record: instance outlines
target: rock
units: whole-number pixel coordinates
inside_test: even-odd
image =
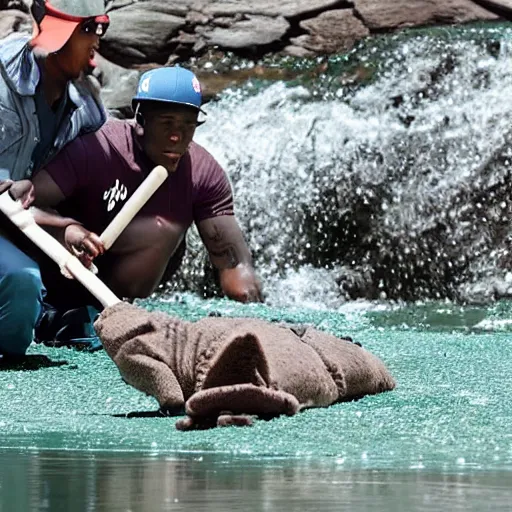
[[[206,50],[207,48],[207,43],[202,39],[198,39],[194,46],[193,45],[192,52],[195,54],[199,54]]]
[[[510,21],[512,18],[512,0],[472,0],[477,4],[486,9]]]
[[[31,32],[32,28],[32,23],[29,15],[19,10],[13,10],[3,10],[0,19],[0,39],[5,37],[14,32]]]
[[[165,12],[176,16],[185,17],[191,12],[203,12],[205,7],[209,4],[211,0],[112,0],[107,5],[107,10],[110,15],[121,9],[138,9],[149,12],[155,9],[160,12],[166,11]]]
[[[287,45],[283,50],[283,53],[290,56],[295,57],[302,58],[311,57],[315,55],[315,53],[309,50],[302,46],[291,45]]]
[[[185,18],[187,22],[188,23],[194,25],[205,25],[210,21],[210,17],[204,14],[197,11],[189,11],[186,16]]]
[[[507,9],[512,10],[512,0],[475,0],[475,3],[486,5],[490,6],[488,7],[493,7]]]
[[[0,0],[0,10],[19,10],[24,12],[28,14],[29,10],[29,5],[31,4],[31,0]]]
[[[281,16],[274,18],[263,16],[257,16],[247,15],[248,19],[234,23],[230,28],[217,28],[210,32],[206,32],[204,36],[211,45],[217,45],[223,48],[237,49],[270,44],[279,41],[288,30],[290,26],[288,22]]]
[[[203,12],[216,16],[231,16],[240,13],[268,16],[298,17],[313,11],[317,11],[330,8],[340,4],[339,0],[282,0],[278,2],[274,0],[215,0],[207,3]]]
[[[218,48],[233,51],[237,55],[259,57],[268,52],[283,52],[289,55],[308,57],[346,51],[358,40],[371,34],[406,27],[462,23],[479,20],[512,19],[512,0],[282,0],[278,2],[271,0],[105,0],[106,8],[111,18],[111,26],[101,44],[101,52],[104,57],[124,68],[167,64],[201,58]],[[27,14],[31,0],[0,0],[0,37],[15,31],[31,32],[31,23]]]
[[[464,23],[479,20],[496,20],[498,16],[468,0],[378,0],[354,0],[355,9],[362,19],[365,25],[372,30],[378,30],[427,25]]]
[[[173,54],[171,54],[168,58],[165,64],[165,66],[172,66],[176,64],[180,59],[179,55]]]
[[[194,32],[197,34],[201,35],[206,33],[212,29],[208,26],[198,25],[196,27],[195,25]]]
[[[101,97],[107,109],[125,111],[130,108],[132,98],[136,91],[140,73],[139,71],[126,69],[111,62],[97,54],[96,57],[97,67],[93,74],[98,80],[101,86]]]
[[[164,63],[172,49],[171,39],[178,35],[178,31],[186,26],[185,17],[176,16],[175,12],[179,11],[172,2],[166,3],[155,0],[145,2],[140,2],[118,9],[109,12],[111,23],[109,29],[101,43],[101,50],[104,56],[121,65],[129,66],[135,64],[143,64],[149,62],[159,62]]]
[[[111,28],[106,36],[102,51],[110,59],[124,66],[153,63],[165,63],[170,55],[177,55],[182,61],[205,52],[215,46],[236,51],[244,52],[249,49],[260,53],[269,50],[269,45],[274,45],[277,52],[286,47],[285,53],[304,56],[346,51],[357,41],[372,32],[419,25],[499,19],[496,15],[470,0],[285,0],[279,2],[269,0],[113,0],[109,5],[109,13],[112,19]],[[512,0],[477,0],[477,2],[506,3]],[[288,32],[295,37],[285,40]],[[307,33],[301,34],[298,27]]]
[[[180,31],[180,32],[176,37],[172,38],[171,42],[174,42],[185,45],[194,45],[197,43],[198,37],[196,34],[192,34]]]
[[[213,25],[220,27],[227,28],[231,27],[235,21],[238,21],[233,17],[217,17],[212,20]]]
[[[316,53],[332,53],[345,51],[351,48],[357,40],[369,35],[370,31],[359,19],[355,17],[352,11],[347,9],[326,11],[315,18],[300,22],[300,26],[309,32],[309,34],[290,39],[294,44]]]

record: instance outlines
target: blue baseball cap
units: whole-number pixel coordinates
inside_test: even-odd
[[[146,72],[141,75],[138,86],[136,95],[132,98],[132,106],[135,111],[138,102],[149,101],[153,101],[167,103],[172,103],[192,107],[204,113],[201,108],[202,98],[201,86],[195,74],[184,68],[176,66],[177,67],[164,67],[151,70]]]

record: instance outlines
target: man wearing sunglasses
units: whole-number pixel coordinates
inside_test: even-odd
[[[24,204],[28,205],[31,198],[30,182],[26,180],[53,158],[67,144],[78,136],[98,130],[106,120],[106,113],[99,98],[99,92],[85,72],[94,65],[94,55],[99,46],[100,37],[106,32],[109,20],[105,13],[104,0],[33,0],[31,10],[33,22],[33,36],[14,34],[0,41],[0,193],[10,188],[14,197],[25,196]],[[29,256],[7,221],[0,218],[0,358],[23,355],[33,338],[34,329],[41,315],[45,292],[37,263]]]
[[[89,265],[94,258],[101,277],[119,296],[127,298],[146,297],[156,290],[162,279],[169,279],[179,263],[179,249],[191,224],[196,225],[213,264],[218,271],[221,288],[228,297],[243,302],[262,301],[260,285],[252,266],[251,255],[234,214],[232,190],[225,172],[211,154],[193,140],[201,108],[202,97],[200,83],[191,71],[178,67],[165,67],[148,71],[141,76],[137,93],[133,100],[134,120],[110,119],[99,131],[76,139],[33,178],[36,206],[55,208],[68,219],[75,219],[75,223],[53,233],[67,248],[80,252],[82,261]],[[168,170],[168,177],[124,231],[110,250],[106,253],[99,236],[155,166],[160,164]],[[91,305],[91,298],[76,281],[63,279],[55,263],[41,266],[48,292],[48,301],[59,311]],[[65,326],[58,340],[65,342]]]

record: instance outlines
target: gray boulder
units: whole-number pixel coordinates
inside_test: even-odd
[[[288,30],[290,26],[284,17],[280,16],[274,18],[266,16],[254,15],[247,15],[245,20],[235,22],[228,28],[216,28],[212,31],[203,33],[204,38],[212,45],[232,49],[250,48],[256,46],[267,45],[281,40]]]
[[[371,30],[393,29],[428,25],[465,23],[480,20],[495,20],[499,17],[470,0],[354,0],[355,8],[361,17],[365,25]]]
[[[29,15],[20,10],[11,9],[2,11],[0,18],[0,39],[5,37],[14,32],[29,32],[32,28],[32,23]]]
[[[353,13],[350,9],[339,9],[324,12],[315,18],[306,20],[301,22],[299,25],[309,33],[292,39],[291,42],[298,47],[302,47],[315,53],[326,54],[346,51],[353,45],[354,41],[370,35],[370,31]]]

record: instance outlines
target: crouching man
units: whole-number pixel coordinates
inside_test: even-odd
[[[218,269],[222,290],[230,298],[243,302],[262,301],[261,287],[254,271],[249,250],[234,214],[232,190],[224,170],[205,149],[193,141],[202,100],[200,84],[193,73],[183,68],[167,67],[149,71],[141,76],[137,93],[133,100],[135,120],[110,119],[98,132],[80,137],[64,148],[58,156],[34,177],[35,206],[55,208],[60,215],[77,221],[52,233],[71,250],[78,252],[86,266],[95,260],[101,278],[117,295],[127,298],[147,297],[157,288],[192,223],[196,224],[214,266]],[[106,253],[98,236],[108,225],[156,164],[163,165],[170,175],[128,226],[110,250]],[[47,287],[47,302],[59,311],[96,304],[76,282],[69,281],[59,275],[55,265],[46,265],[43,270]]]

